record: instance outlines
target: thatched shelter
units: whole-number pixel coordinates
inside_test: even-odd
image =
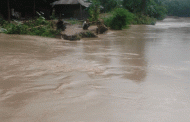
[[[52,3],[52,7],[54,7],[57,15],[64,14],[63,17],[67,18],[70,17],[79,19],[83,19],[88,17],[88,14],[84,9],[90,6],[91,3],[87,2],[84,0],[58,0],[60,1],[56,1]]]

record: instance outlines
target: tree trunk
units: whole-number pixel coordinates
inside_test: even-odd
[[[147,6],[147,0],[142,0],[141,9],[143,14],[145,14],[146,4]]]
[[[10,24],[10,5],[9,0],[7,0],[7,4],[8,12],[8,21]]]
[[[81,21],[83,19],[82,14],[82,6],[80,4],[80,11]]]
[[[35,12],[36,14],[35,7],[35,0],[34,0],[34,4],[33,11],[33,15],[35,18]]]

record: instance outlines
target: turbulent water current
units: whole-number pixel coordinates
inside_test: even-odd
[[[12,35],[0,34],[0,122],[189,122],[190,120],[190,18],[173,18],[169,17],[162,21],[158,21],[156,25],[132,25],[129,29],[120,31],[109,31],[105,34],[99,36],[99,38],[89,39],[83,39],[79,41],[63,41],[65,40],[22,35]]]

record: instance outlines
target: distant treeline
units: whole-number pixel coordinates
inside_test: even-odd
[[[106,11],[110,11],[110,10],[115,8],[117,6],[121,6],[129,10],[130,12],[135,13],[142,13],[151,17],[153,17],[158,19],[162,19],[166,14],[170,16],[180,16],[189,17],[190,15],[190,0],[99,0],[101,4],[105,9]]]
[[[162,0],[164,5],[165,5],[168,11],[168,15],[176,16],[185,17],[189,17],[190,15],[190,0]]]
[[[139,15],[144,15],[150,17],[152,17],[158,19],[163,19],[167,14],[167,10],[165,5],[159,0],[92,0],[90,1],[95,1],[100,3],[103,7],[105,12],[108,12],[114,10],[116,8],[124,8],[128,10],[130,12]]]

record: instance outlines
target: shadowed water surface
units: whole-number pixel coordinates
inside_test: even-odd
[[[95,39],[86,39],[76,42],[70,42],[61,40],[31,36],[11,35],[0,34],[0,120],[3,122],[180,122],[189,122],[190,118],[190,74],[190,18],[168,18],[159,22],[154,26],[139,25],[131,26],[130,29],[121,31],[111,31]]]

